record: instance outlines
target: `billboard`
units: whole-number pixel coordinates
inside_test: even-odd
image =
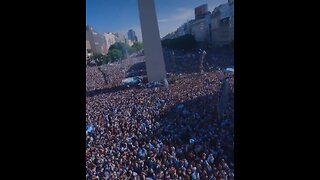
[[[200,19],[205,17],[205,16],[208,12],[208,4],[204,4],[195,8],[195,19]]]

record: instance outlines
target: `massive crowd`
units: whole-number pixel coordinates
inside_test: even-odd
[[[98,89],[109,88],[121,85],[121,82],[123,78],[127,77],[130,67],[134,65],[135,64],[144,62],[144,61],[143,57],[139,56],[112,63],[98,67],[92,66],[94,67],[87,66],[86,69],[86,91],[90,91]],[[103,75],[104,74],[100,72],[103,71],[106,77],[106,83],[103,76]]]
[[[204,60],[205,71],[201,73],[195,72],[197,61],[196,57],[192,57],[183,64],[183,67],[169,59],[171,52],[166,52],[165,57],[168,75],[169,87],[143,85],[107,93],[103,93],[87,97],[86,102],[86,121],[87,127],[86,156],[87,168],[86,179],[211,179],[234,179],[234,161],[233,150],[234,136],[233,126],[234,122],[233,113],[233,75],[220,70],[208,67],[210,63],[219,60]],[[135,64],[143,62],[143,57],[135,57],[109,65],[104,65],[99,68],[107,74],[108,83],[106,82],[97,67],[87,67],[87,91],[117,86],[121,86],[120,81],[128,75],[128,69]],[[217,119],[217,105],[221,92],[221,83],[227,76],[231,87],[230,97],[226,113],[221,119]],[[174,65],[177,70],[168,71]],[[225,61],[219,63],[228,65]],[[198,58],[202,55],[198,53]]]

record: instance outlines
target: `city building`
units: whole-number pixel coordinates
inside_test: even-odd
[[[86,26],[86,40],[88,43],[88,45],[86,46],[88,49],[89,47],[92,53],[96,52],[94,40],[93,35],[93,28],[89,26]]]
[[[187,22],[180,26],[177,30],[173,32],[168,34],[161,39],[171,39],[179,37],[188,34],[192,34],[197,42],[202,43],[209,43],[216,46],[221,46],[230,44],[234,39],[234,0],[228,0],[228,3],[222,4],[215,8],[211,13],[208,9],[208,5],[204,4],[195,8],[195,19]]]
[[[176,36],[180,37],[181,36],[188,35],[186,34],[191,34],[190,24],[191,23],[187,22],[185,23],[179,27],[176,31]]]
[[[107,46],[105,39],[103,35],[98,33],[94,31],[92,27],[88,26],[86,28],[86,41],[88,41],[88,44],[90,48],[92,53],[95,54],[101,54],[106,55],[108,51]]]
[[[221,46],[230,44],[234,39],[234,35],[233,16],[233,1],[229,1],[228,3],[222,4],[215,8],[213,12],[212,13],[211,23],[212,25],[211,29],[212,35],[212,44],[216,46]]]
[[[133,43],[138,41],[137,37],[134,30],[130,29],[127,34],[128,36],[128,40],[131,40]]]
[[[116,41],[117,42],[126,43],[126,39],[124,35],[120,33],[114,33]]]
[[[162,40],[169,39],[173,39],[175,36],[175,32],[172,32],[168,34],[162,38]]]
[[[196,41],[200,43],[211,43],[212,39],[211,24],[211,14],[209,10],[208,12],[208,7],[207,3],[202,5],[195,8],[195,19],[192,20],[187,22],[182,25],[175,31],[165,36],[163,39],[170,39],[175,38],[189,34],[192,34],[195,38]]]
[[[177,30],[168,34],[162,38],[163,40],[166,39],[171,39],[175,38],[189,34],[191,34],[191,24],[195,21],[193,20],[189,21],[188,21],[179,27],[178,26]]]
[[[210,13],[208,10],[208,4],[204,4],[195,8],[195,18],[196,20],[201,19],[203,19],[206,15]]]
[[[206,41],[207,35],[205,27],[205,20],[203,19],[199,19],[195,21],[191,24],[191,34],[194,35],[196,41],[199,42],[204,42]]]
[[[230,31],[231,35],[231,39],[233,42],[234,38],[234,0],[228,0],[228,2],[230,6],[230,26],[231,30]]]
[[[91,47],[89,40],[86,40],[86,59],[88,59],[93,55]]]
[[[128,39],[126,40],[126,44],[128,44],[130,46],[132,46],[134,43],[132,40]]]
[[[192,35],[194,35],[196,41],[202,43],[211,42],[212,35],[210,31],[211,27],[211,14],[207,9],[207,4],[200,6],[195,9],[195,15],[196,19],[195,20],[190,22],[191,32]],[[200,7],[200,10],[196,10],[199,9]]]
[[[100,54],[107,55],[108,49],[107,50],[107,45],[105,39],[105,37],[103,35],[96,32],[93,32],[93,35],[96,48],[97,53]]]
[[[116,42],[116,37],[114,33],[108,32],[109,33],[104,33],[105,41],[106,41],[107,49],[109,49],[111,45],[115,44]]]

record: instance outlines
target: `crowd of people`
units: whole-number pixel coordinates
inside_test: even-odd
[[[220,70],[207,68],[210,63],[206,63],[203,67],[207,69],[203,72],[194,72],[192,64],[197,62],[196,57],[193,61],[187,60],[182,68],[183,72],[169,72],[167,75],[169,86],[149,86],[145,83],[133,88],[123,89],[118,91],[98,94],[86,98],[86,122],[87,126],[86,137],[86,163],[87,170],[86,179],[195,179],[234,179],[234,158],[233,153],[234,147],[233,86],[233,75]],[[87,67],[87,91],[118,86],[122,79],[128,76],[128,69],[135,64],[143,62],[144,57],[134,57],[115,63],[101,66],[99,71],[96,67]],[[231,91],[226,112],[222,118],[217,118],[217,106],[221,92],[221,83],[227,77],[229,82]],[[172,62],[165,54],[166,68],[172,68],[173,64],[177,70],[181,67],[179,63]],[[104,71],[108,80],[106,83],[100,71]]]
[[[135,64],[144,62],[144,58],[140,56],[136,57],[134,57],[120,61],[108,64],[103,65],[99,67],[92,66],[94,67],[87,66],[86,69],[86,91],[92,91],[94,90],[106,88],[110,88],[121,85],[121,82],[123,78],[128,77],[128,72],[131,66]],[[101,73],[102,70],[105,73]],[[106,78],[103,77],[105,76]]]
[[[219,49],[219,51],[199,49],[187,50],[189,51],[183,50],[175,50],[165,49],[164,54],[166,64],[166,68],[167,72],[178,73],[192,73],[201,71],[200,67],[202,66],[204,71],[211,72],[209,71],[225,69],[229,67],[233,67],[234,61],[233,51],[222,52]],[[206,55],[203,57],[204,53]]]

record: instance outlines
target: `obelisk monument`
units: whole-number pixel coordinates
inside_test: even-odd
[[[164,59],[163,54],[160,37],[157,18],[156,13],[154,0],[138,0],[139,12],[141,27],[143,43],[144,50],[146,61],[146,68],[148,80],[149,82],[156,81],[163,81],[166,77],[166,72]]]

